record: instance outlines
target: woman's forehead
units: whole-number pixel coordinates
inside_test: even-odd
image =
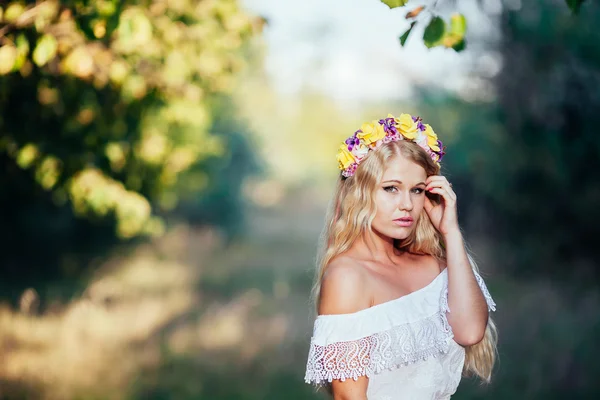
[[[424,168],[416,163],[403,157],[395,157],[388,162],[385,168],[382,180],[384,181],[389,180],[398,180],[407,183],[415,183],[423,181],[427,178],[427,174]]]

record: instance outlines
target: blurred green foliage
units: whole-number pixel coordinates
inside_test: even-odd
[[[77,215],[94,218],[110,216],[114,218],[117,235],[122,238],[159,233],[163,230],[161,221],[153,216],[152,207],[155,203],[160,210],[169,210],[177,206],[177,194],[174,188],[181,174],[202,160],[225,157],[226,143],[211,131],[211,104],[214,94],[226,91],[231,87],[233,75],[244,64],[238,50],[256,28],[251,18],[242,11],[234,0],[202,1],[117,1],[111,0],[62,2],[47,0],[35,2],[11,2],[2,9],[0,61],[0,103],[4,112],[0,124],[0,151],[8,155],[22,169],[29,170],[39,186],[50,193],[53,201],[59,205],[69,202]],[[211,177],[196,170],[195,188],[199,193],[207,188]]]
[[[0,204],[3,222],[0,231],[2,269],[13,279],[21,274],[30,280],[40,271],[52,269],[54,259],[58,259],[62,276],[74,275],[85,261],[70,256],[73,251],[92,256],[96,248],[120,239],[129,239],[147,235],[160,235],[165,229],[165,216],[189,211],[197,222],[214,222],[233,227],[239,213],[229,211],[239,201],[241,181],[253,169],[246,129],[235,121],[235,110],[227,99],[236,75],[246,65],[242,49],[261,28],[261,21],[242,10],[236,0],[170,1],[118,1],[114,0],[72,1],[43,0],[34,2],[14,1],[0,5],[0,164]],[[207,212],[203,207],[207,201],[219,205]]]
[[[600,3],[586,3],[586,11],[575,18],[554,5],[540,0],[524,3],[521,11],[505,12],[502,21],[502,41],[500,46],[504,67],[495,80],[498,99],[496,119],[505,133],[495,144],[495,150],[481,158],[482,173],[490,182],[480,186],[498,216],[496,222],[508,247],[501,250],[507,259],[507,268],[515,275],[530,277],[542,275],[576,279],[579,283],[594,284],[600,273],[597,262],[600,256],[596,241],[600,234],[598,205],[600,201],[600,179],[597,172],[600,167],[600,143],[597,138],[600,116],[600,35],[595,25],[600,18]],[[487,134],[487,128],[482,124],[479,134]]]

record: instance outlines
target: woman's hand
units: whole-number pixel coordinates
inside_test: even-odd
[[[426,195],[424,206],[425,210],[436,229],[444,235],[454,232],[459,230],[457,215],[457,210],[456,195],[453,191],[451,185],[444,176],[436,175],[432,175],[427,178],[426,182],[426,191],[432,193],[440,195],[442,200],[439,205],[434,204]]]

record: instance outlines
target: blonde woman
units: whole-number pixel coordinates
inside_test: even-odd
[[[496,331],[488,312],[495,310],[495,304],[465,247],[457,219],[457,197],[447,179],[440,175],[440,163],[444,150],[433,129],[418,117],[403,113],[397,118],[392,116],[365,124],[341,146],[337,156],[341,173],[328,217],[314,292],[318,314],[312,336],[305,378],[306,382],[326,386],[335,400],[448,399],[455,392],[463,374],[472,374],[489,383],[496,353]]]

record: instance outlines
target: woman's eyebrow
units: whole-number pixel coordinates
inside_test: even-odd
[[[390,180],[387,180],[382,183],[389,183],[394,182],[400,184],[402,184],[402,181],[394,179]],[[427,185],[423,182],[420,182],[416,184],[413,186],[425,185]]]

